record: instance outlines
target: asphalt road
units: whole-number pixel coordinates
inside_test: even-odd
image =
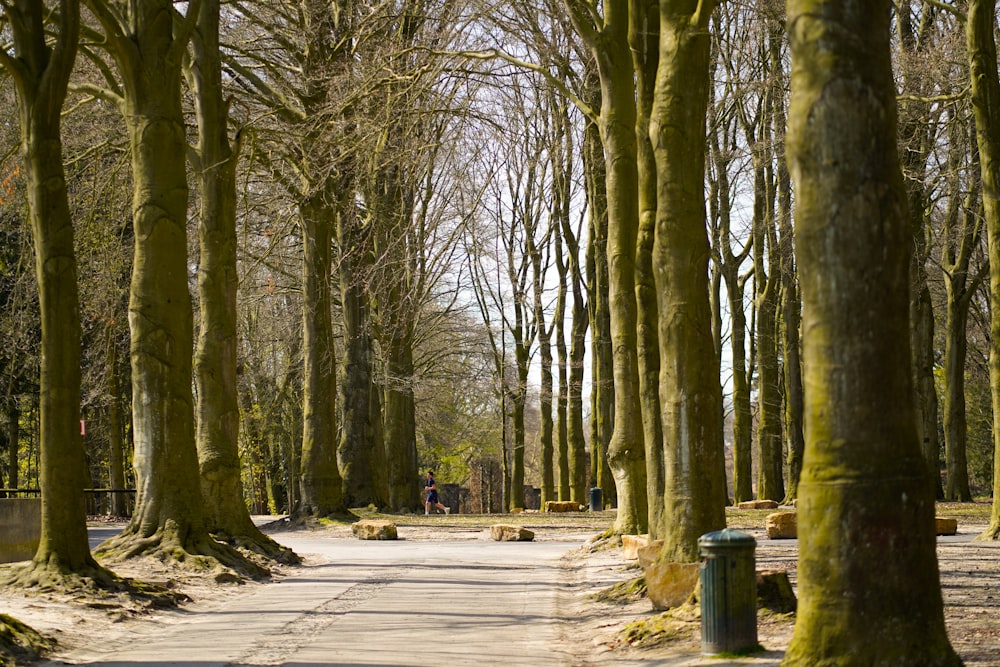
[[[314,554],[313,564],[294,569],[288,578],[206,608],[183,612],[178,622],[154,627],[125,643],[65,658],[68,663],[109,667],[178,665],[186,667],[360,665],[385,667],[484,666],[565,667],[576,664],[571,643],[560,637],[567,629],[561,618],[560,556],[580,543],[569,542],[497,543],[483,539],[454,541],[360,541],[284,533],[275,537],[301,554]],[[97,543],[109,535],[94,532],[92,539]]]

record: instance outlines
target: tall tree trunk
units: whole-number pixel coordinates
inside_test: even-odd
[[[386,352],[386,373],[388,378],[385,393],[384,424],[388,471],[388,491],[389,507],[396,511],[403,509],[418,511],[421,503],[417,472],[418,468],[416,436],[416,423],[413,380],[415,374],[412,347],[409,336],[391,337]]]
[[[300,205],[300,215],[303,231],[303,412],[303,431],[299,472],[300,513],[318,517],[346,512],[341,475],[337,464],[336,425],[336,368],[332,318],[332,247],[335,212],[326,200],[336,186],[329,184],[327,193],[318,193]]]
[[[584,368],[586,349],[586,336],[589,323],[589,319],[583,297],[582,280],[574,283],[574,305],[571,331],[570,368],[568,383],[567,418],[567,436],[569,452],[570,480],[570,493],[567,499],[582,504],[587,503],[586,488],[586,461],[583,398]]]
[[[636,247],[636,261],[637,347],[639,367],[639,388],[645,452],[647,524],[651,539],[659,539],[663,532],[664,460],[659,395],[660,362],[659,358],[657,297],[653,261],[653,255],[656,226],[656,163],[648,132],[659,53],[658,32],[658,4],[656,0],[629,0],[629,40],[635,74],[636,96],[637,187],[639,220]]]
[[[362,237],[364,232],[356,228],[360,223],[352,213],[342,210],[339,214],[338,239],[342,254],[338,265],[339,269],[344,337],[344,347],[339,388],[341,400],[341,437],[337,452],[338,461],[343,480],[345,501],[350,508],[372,503],[380,507],[387,500],[378,496],[375,480],[375,462],[376,454],[371,402],[373,387],[373,355],[369,297],[365,288],[366,259],[357,255],[370,253]]]
[[[246,574],[259,575],[263,572],[234,549],[217,542],[209,535],[200,486],[195,438],[192,383],[193,315],[188,288],[186,134],[181,98],[182,61],[198,12],[182,17],[169,0],[151,0],[138,4],[126,19],[104,0],[88,0],[88,5],[101,22],[108,47],[117,62],[125,93],[123,106],[131,149],[134,185],[133,218],[135,245],[129,300],[130,352],[132,368],[134,456],[137,489],[136,508],[128,528],[101,546],[104,553],[124,557],[155,554],[169,559],[182,559],[185,552],[212,557]],[[200,3],[188,7],[196,11]]]
[[[778,253],[773,212],[774,188],[764,163],[770,160],[770,151],[755,154],[755,191],[759,188],[760,212],[755,214],[754,275],[757,291],[755,300],[756,312],[756,342],[758,353],[758,426],[757,430],[758,474],[757,498],[781,501],[785,495],[783,480],[781,374],[778,354],[778,298],[780,294],[780,272],[777,267]],[[762,131],[762,144],[770,141],[766,131]]]
[[[849,659],[856,664],[962,665],[947,641],[935,549],[934,498],[917,434],[909,345],[909,267],[912,240],[896,143],[896,98],[889,51],[890,2],[838,3],[827,0],[788,0],[792,61],[792,95],[789,115],[788,154],[797,197],[796,241],[802,290],[806,402],[805,465],[799,487],[799,608],[795,631],[782,665],[834,665]]]
[[[704,177],[710,52],[709,21],[715,3],[710,0],[660,0],[660,54],[649,132],[655,151],[657,171],[657,211],[654,262],[659,300],[660,392],[665,463],[664,515],[669,518],[659,559],[668,561],[693,562],[699,559],[697,540],[702,534],[725,527],[726,496],[719,359],[713,341],[708,279],[710,254],[704,204]]]
[[[33,238],[42,337],[39,397],[41,520],[40,542],[29,569],[19,576],[29,586],[75,574],[103,579],[111,575],[92,558],[88,544],[84,495],[86,463],[80,432],[80,352],[81,334],[73,226],[62,156],[61,115],[70,76],[75,61],[80,24],[79,2],[64,0],[59,4],[58,31],[54,44],[48,45],[43,16],[49,11],[38,0],[18,0],[3,7],[14,47],[0,55],[0,63],[13,79],[17,94],[22,159],[27,186],[29,219]],[[16,427],[11,427],[10,434],[16,452]],[[13,456],[11,469],[16,471],[16,460]]]
[[[800,346],[801,305],[798,292],[798,278],[795,266],[792,219],[791,182],[785,151],[786,118],[785,85],[787,79],[782,58],[782,46],[786,37],[783,11],[777,15],[768,15],[768,47],[772,86],[771,98],[772,112],[772,125],[775,141],[777,204],[777,249],[780,275],[779,320],[784,407],[783,418],[788,474],[785,499],[788,503],[797,497],[804,450],[803,420],[804,400]]]
[[[747,322],[745,306],[746,275],[740,275],[741,268],[752,249],[750,241],[738,252],[733,252],[731,224],[732,192],[728,171],[732,160],[730,151],[722,151],[722,145],[729,145],[731,120],[720,118],[715,105],[709,110],[712,132],[709,138],[710,155],[715,169],[713,205],[717,207],[713,219],[715,223],[714,238],[717,274],[726,287],[730,324],[730,349],[732,357],[732,373],[733,485],[734,499],[736,503],[753,500],[752,457],[752,442],[753,432],[750,383],[752,368],[748,370],[747,347]],[[721,323],[713,324],[713,337],[719,354],[721,345]]]
[[[121,387],[119,379],[118,350],[114,327],[109,327],[109,334],[107,344],[107,376],[109,447],[109,478],[111,488],[120,491],[112,493],[111,510],[113,516],[124,517],[129,515],[129,504],[127,494],[120,492],[125,489],[125,455],[124,426],[122,422],[121,397]]]
[[[540,360],[539,410],[541,423],[539,432],[541,479],[541,500],[543,509],[545,501],[555,500],[555,493],[553,467],[554,454],[553,439],[554,430],[553,409],[553,362],[551,338],[553,324],[546,326],[543,304],[544,276],[541,270],[541,249],[536,248],[530,240],[533,270],[534,319],[537,329],[538,347]],[[558,220],[552,223],[558,225]]]
[[[587,485],[601,488],[604,505],[615,506],[615,490],[607,458],[607,448],[614,425],[614,386],[610,315],[607,243],[608,237],[608,209],[606,160],[599,123],[588,121],[585,126],[583,157],[585,167],[589,222],[585,263],[588,296],[587,307],[592,334],[591,341],[591,366],[592,386],[589,430],[590,444],[589,478],[584,481],[579,477],[585,473],[586,464],[579,466],[573,476],[573,494],[583,503]],[[585,99],[592,108],[600,108],[602,94],[596,65],[588,63],[585,72]]]
[[[972,500],[968,471],[967,453],[967,424],[965,386],[965,376],[967,356],[967,327],[970,305],[984,278],[983,272],[970,276],[970,264],[973,253],[980,244],[979,178],[978,159],[971,160],[973,168],[969,170],[970,191],[964,201],[961,195],[961,163],[969,142],[964,139],[966,124],[952,119],[949,136],[949,159],[950,165],[948,181],[950,196],[943,227],[941,259],[946,295],[946,315],[944,369],[943,416],[947,479],[943,492],[944,499],[968,502]],[[936,481],[940,484],[936,456],[933,469]]]
[[[562,235],[566,243],[572,299],[572,321],[570,329],[569,374],[567,381],[566,428],[568,469],[567,494],[564,498],[561,491],[560,500],[570,500],[582,504],[586,502],[586,463],[583,399],[583,389],[586,349],[586,336],[591,320],[586,301],[584,275],[586,267],[581,264],[578,231],[573,231],[568,216],[563,218]],[[592,377],[592,406],[599,406],[597,395],[600,390],[597,381]],[[600,447],[599,437],[592,436],[591,445],[592,450]],[[593,148],[599,149],[599,142],[592,139],[586,142]],[[598,423],[598,415],[592,409],[591,424]],[[592,160],[587,159],[585,150],[585,171]],[[596,284],[592,293],[592,298],[597,298]],[[587,248],[594,248],[592,243]]]
[[[555,481],[557,500],[568,502],[571,498],[571,480],[569,426],[567,422],[569,417],[570,385],[569,350],[566,344],[566,305],[570,278],[567,263],[563,256],[562,237],[561,229],[556,229],[554,250],[559,280],[556,313],[554,320],[558,366],[558,391],[556,399],[557,409],[556,472]],[[560,220],[560,224],[564,226],[568,224],[568,220]]]
[[[605,3],[604,28],[600,47],[593,50],[598,63],[601,85],[600,127],[605,156],[608,221],[607,257],[614,388],[614,427],[608,447],[608,460],[615,481],[618,511],[612,531],[618,534],[646,533],[648,518],[644,443],[640,392],[637,330],[638,318],[635,289],[637,236],[639,223],[635,93],[633,68],[628,41],[628,0],[610,0]]]
[[[1000,123],[994,114],[1000,107],[1000,78],[997,67],[997,55],[995,39],[996,0],[969,0],[966,24],[967,49],[970,61],[970,81],[982,182],[982,193],[990,270],[990,342],[989,369],[993,414],[1000,415],[1000,271],[994,269],[1000,266]],[[1000,429],[994,427],[994,491],[990,524],[980,538],[994,540],[1000,539]]]
[[[940,444],[938,436],[938,415],[937,394],[934,374],[935,366],[934,315],[926,268],[930,253],[927,228],[929,223],[925,213],[929,206],[926,182],[927,163],[932,146],[931,127],[933,123],[928,121],[929,103],[924,99],[932,94],[923,71],[911,76],[913,66],[903,69],[900,109],[901,164],[908,197],[908,205],[914,248],[911,264],[911,281],[910,305],[912,326],[910,332],[913,361],[914,386],[918,416],[919,436],[938,499],[944,496],[940,476]],[[919,29],[913,30],[911,10],[898,12],[898,23],[904,59],[912,59],[925,50],[937,9],[923,2]]]
[[[964,285],[953,279],[945,279],[947,305],[945,355],[944,429],[946,446],[947,482],[944,491],[944,498],[951,501],[972,502],[972,495],[969,483],[966,447],[967,424],[964,375],[967,356],[967,327],[969,308],[974,290],[967,290]]]
[[[240,422],[237,388],[237,299],[236,172],[238,153],[233,151],[228,136],[228,108],[222,85],[222,66],[219,40],[220,0],[202,0],[195,37],[192,41],[194,56],[190,73],[199,125],[198,159],[201,206],[198,229],[200,258],[198,271],[199,327],[194,359],[194,372],[197,391],[196,416],[196,440],[201,484],[209,530],[221,539],[269,557],[287,562],[299,561],[292,552],[261,532],[252,522],[244,496],[238,443]]]

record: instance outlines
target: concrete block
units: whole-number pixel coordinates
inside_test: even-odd
[[[0,562],[4,563],[30,560],[37,550],[40,538],[41,526],[41,498],[2,498],[0,502]]]

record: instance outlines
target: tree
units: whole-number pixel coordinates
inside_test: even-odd
[[[299,282],[302,294],[302,432],[298,504],[292,511],[303,518],[346,513],[343,479],[337,461],[338,437],[337,366],[334,325],[333,246],[341,216],[354,215],[348,141],[342,136],[344,107],[351,101],[338,96],[339,74],[351,48],[352,25],[348,2],[322,3],[309,0],[291,10],[282,3],[230,2],[229,7],[255,37],[230,46],[234,53],[226,62],[236,73],[250,108],[266,108],[256,129],[262,145],[258,151],[270,178],[281,186],[297,210],[302,250]],[[367,396],[363,413],[365,423],[369,419]]]
[[[799,608],[795,631],[782,665],[893,664],[920,665],[961,665],[946,637],[935,545],[933,488],[917,436],[909,342],[909,303],[911,236],[896,144],[896,101],[889,52],[890,2],[843,3],[824,0],[788,0],[788,19],[792,58],[791,99],[787,148],[796,195],[796,239],[802,288],[806,403],[804,468],[799,487]],[[886,564],[887,549],[894,557]]]
[[[170,0],[148,0],[138,3],[122,3],[115,0],[87,0],[87,5],[100,22],[106,47],[118,66],[122,90],[102,93],[119,104],[128,126],[134,182],[133,215],[135,238],[133,270],[129,297],[136,483],[137,489],[136,509],[129,524],[120,534],[101,545],[102,553],[124,558],[152,553],[180,562],[190,555],[207,556],[248,574],[259,575],[263,572],[235,550],[215,541],[208,532],[198,474],[192,383],[193,315],[187,283],[187,186],[185,127],[181,94],[182,62],[201,7],[198,0],[187,5],[187,15],[180,15]]]
[[[42,338],[40,390],[41,430],[40,487],[42,491],[41,539],[29,569],[17,577],[28,585],[55,585],[74,575],[109,581],[111,574],[97,564],[89,550],[83,492],[85,468],[84,453],[78,426],[80,415],[80,344],[81,334],[74,237],[62,151],[61,114],[76,56],[80,24],[80,8],[77,0],[60,0],[55,43],[48,44],[43,17],[51,10],[36,0],[9,0],[0,4],[13,38],[13,52],[0,51],[0,63],[12,77],[17,91],[21,152],[28,189],[28,209],[34,243]]]
[[[1000,75],[997,68],[997,55],[995,39],[996,7],[995,0],[969,0],[966,21],[966,42],[970,68],[970,83],[982,182],[982,202],[990,267],[990,341],[989,368],[993,413],[1000,416],[1000,271],[995,269],[1000,266],[1000,123],[995,116],[994,110],[1000,107]],[[994,482],[993,504],[990,524],[980,538],[994,540],[1000,539],[1000,430],[994,426]]]
[[[713,336],[708,277],[710,251],[706,228],[704,186],[707,106],[709,98],[710,19],[715,3],[710,0],[661,0],[659,8],[660,50],[649,129],[657,167],[656,237],[653,252],[659,315],[660,397],[665,467],[664,516],[672,518],[664,532],[660,560],[690,562],[698,560],[697,537],[725,526],[726,490],[721,415],[720,363]]]
[[[734,188],[730,170],[736,159],[736,109],[740,106],[733,100],[741,87],[737,81],[728,82],[709,108],[709,139],[712,197],[713,269],[725,285],[729,309],[730,323],[729,347],[732,360],[733,497],[736,503],[753,500],[752,458],[752,440],[753,436],[751,386],[753,364],[747,353],[747,328],[746,286],[753,274],[753,269],[744,272],[742,268],[753,249],[753,238],[740,239],[733,228]],[[733,79],[739,71],[740,56],[750,49],[743,49],[744,40],[735,40],[732,46],[719,44],[720,60],[734,63],[726,68],[727,79]],[[731,31],[717,30],[717,38],[720,42],[739,24],[733,17],[724,23]],[[722,343],[721,330],[714,337],[721,355]],[[742,247],[734,250],[734,242],[742,242]]]
[[[977,268],[974,261],[982,246],[982,219],[980,215],[979,194],[981,183],[978,167],[977,153],[973,152],[966,193],[962,194],[962,163],[969,154],[970,140],[969,124],[953,117],[949,127],[947,188],[949,192],[943,223],[941,246],[941,265],[946,296],[946,323],[945,330],[943,419],[947,475],[944,493],[944,499],[968,502],[972,500],[967,457],[967,410],[965,377],[968,353],[968,322],[972,301],[987,277],[988,267],[983,264]],[[933,470],[938,471],[936,455]]]
[[[598,119],[605,160],[605,189],[608,225],[607,230],[608,290],[614,385],[614,426],[608,446],[607,456],[615,481],[618,511],[612,531],[618,534],[645,533],[648,525],[645,459],[639,378],[637,311],[635,287],[636,257],[639,217],[634,71],[629,43],[629,0],[605,0],[598,11],[598,3],[591,0],[565,0],[573,24],[590,49],[597,68],[601,105]]]
[[[199,224],[200,257],[198,279],[200,321],[194,363],[197,398],[196,440],[202,488],[210,530],[218,537],[269,557],[288,562],[299,561],[293,553],[262,533],[252,522],[244,496],[238,447],[239,415],[237,377],[237,245],[236,233],[237,203],[236,180],[239,146],[234,150],[228,137],[229,117],[222,82],[222,62],[219,42],[220,0],[203,0],[198,17],[198,28],[192,41],[193,59],[188,69],[199,123],[199,141],[195,156],[201,194]]]

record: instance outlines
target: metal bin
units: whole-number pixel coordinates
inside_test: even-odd
[[[701,605],[702,654],[711,655],[726,652],[737,653],[753,649],[758,645],[757,634],[757,605],[755,559],[756,540],[750,535],[728,528],[701,536],[698,541],[699,549],[702,560],[700,569]]]

